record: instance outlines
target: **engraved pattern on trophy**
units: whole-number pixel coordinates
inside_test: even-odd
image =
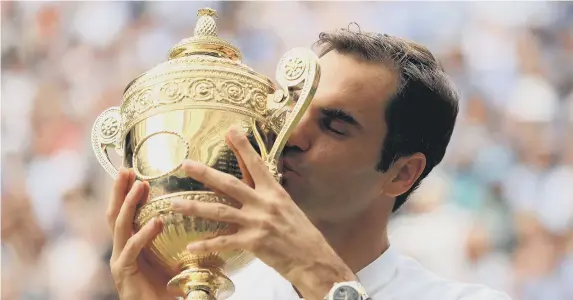
[[[247,66],[240,63],[240,61],[230,60],[232,59],[224,60],[220,60],[219,58],[205,55],[197,55],[195,56],[191,56],[179,57],[176,59],[169,60],[158,65],[161,66],[176,66],[182,64],[189,64],[200,63],[211,64],[211,65],[215,64],[224,67],[232,69],[239,69],[243,70],[247,72],[252,72],[251,75],[264,81],[266,78],[259,76],[254,70]]]
[[[236,81],[226,81],[221,83],[221,89],[220,87],[221,94],[220,94],[222,102],[223,98],[231,103],[240,105],[244,103],[247,98],[245,96],[247,87],[243,86],[240,82]],[[254,105],[254,100],[253,103]]]
[[[102,141],[105,139],[112,139],[119,133],[120,121],[116,118],[111,117],[107,117],[102,121],[101,128],[101,133]]]
[[[286,63],[284,65],[284,76],[286,79],[291,81],[299,79],[304,73],[305,70],[307,66],[306,62],[300,57],[287,57],[289,58],[285,59]]]
[[[287,119],[288,114],[292,111],[291,110],[288,106],[285,105],[285,106],[279,109],[273,111],[270,120],[270,125],[276,132],[280,131],[279,129],[283,127]]]
[[[182,83],[176,82],[168,82],[159,87],[157,99],[157,105],[162,104],[169,104],[179,102],[184,99],[185,95],[181,90],[181,85],[186,81],[180,82]]]
[[[215,82],[213,80],[206,78],[201,78],[191,82],[188,89],[189,94],[191,99],[198,101],[209,101],[215,99],[214,93],[216,86]]]
[[[131,86],[124,97],[125,101],[122,105],[123,131],[128,131],[132,126],[154,114],[169,110],[192,108],[206,108],[232,110],[242,114],[246,114],[261,121],[265,120],[267,105],[267,95],[273,92],[272,87],[255,80],[229,71],[207,70],[180,70],[151,78],[143,77],[141,83],[136,83]]]
[[[240,250],[201,254],[187,252],[186,245],[194,241],[235,232],[236,225],[173,214],[170,210],[170,200],[176,198],[191,201],[212,202],[236,206],[240,204],[215,194],[201,183],[189,178],[181,168],[183,159],[191,159],[242,179],[237,159],[224,140],[230,127],[236,127],[247,136],[254,149],[260,154],[277,181],[280,177],[277,160],[292,130],[308,106],[318,84],[319,77],[318,58],[310,50],[297,48],[284,55],[278,65],[276,75],[279,87],[275,86],[271,80],[242,64],[240,51],[228,42],[217,37],[216,12],[210,9],[200,9],[194,36],[182,40],[168,51],[168,60],[147,71],[128,84],[124,93],[121,105],[104,111],[96,120],[92,132],[93,150],[100,164],[115,178],[117,171],[107,156],[107,147],[116,148],[123,157],[123,167],[134,167],[138,180],[147,180],[151,186],[148,200],[137,210],[134,222],[137,230],[154,216],[161,216],[165,225],[164,229],[142,253],[152,262],[158,262],[154,266],[171,272],[173,276],[166,288],[179,290],[185,294],[187,300],[224,300],[234,292],[234,286],[228,276],[246,266],[253,258],[250,253]],[[299,91],[301,96],[294,101],[294,91]]]
[[[118,107],[112,107],[101,113],[96,120],[92,129],[91,136],[92,148],[98,160],[108,174],[115,178],[118,173],[118,169],[112,164],[106,151],[108,147],[112,147],[121,150],[121,145],[120,141],[121,135],[121,124],[122,126],[120,111]]]

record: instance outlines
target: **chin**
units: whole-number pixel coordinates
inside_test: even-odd
[[[281,181],[281,185],[293,199],[295,193],[292,193],[295,191],[293,182],[287,178],[283,177]]]
[[[305,208],[308,206],[306,197],[301,193],[301,189],[295,186],[287,181],[286,183],[283,183],[283,187],[287,192],[295,204],[300,208],[306,213]]]

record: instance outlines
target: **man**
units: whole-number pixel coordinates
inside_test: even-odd
[[[302,298],[309,300],[336,299],[366,299],[366,294],[374,300],[474,300],[508,300],[505,295],[481,286],[461,284],[442,279],[425,270],[413,260],[399,254],[390,246],[386,229],[390,215],[404,204],[409,195],[442,159],[450,139],[458,112],[458,96],[448,78],[431,53],[424,47],[404,39],[383,35],[340,30],[321,34],[318,46],[322,76],[317,92],[310,107],[292,134],[283,155],[283,185],[277,184],[245,136],[233,130],[229,133],[228,143],[239,159],[244,176],[244,182],[193,161],[186,161],[183,166],[190,177],[221,193],[242,203],[241,209],[211,203],[173,202],[173,209],[184,214],[239,224],[238,233],[188,245],[188,250],[194,252],[234,249],[247,249],[260,259],[232,278],[237,289],[231,299],[292,300]],[[150,221],[141,231],[131,236],[134,207],[149,193],[148,183],[134,182],[134,173],[123,170],[116,182],[108,213],[111,227],[114,231],[114,249],[111,261],[111,268],[121,300],[171,299],[163,293],[167,279],[138,259],[141,249],[161,231],[161,220]],[[326,295],[336,290],[341,294],[339,298]]]

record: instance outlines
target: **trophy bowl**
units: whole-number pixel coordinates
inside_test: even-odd
[[[125,89],[121,105],[107,109],[96,119],[91,136],[94,153],[103,168],[114,178],[119,172],[108,157],[108,148],[114,148],[122,158],[122,166],[133,169],[138,180],[147,181],[150,186],[149,198],[137,210],[133,226],[136,231],[154,217],[160,217],[164,224],[163,230],[144,251],[143,255],[157,267],[173,275],[167,287],[177,290],[188,299],[227,299],[234,291],[234,285],[228,277],[247,265],[254,257],[244,250],[197,254],[188,252],[185,247],[191,242],[231,234],[237,230],[236,225],[173,213],[170,208],[171,199],[191,201],[214,202],[239,207],[238,202],[218,196],[199,182],[187,177],[181,167],[183,160],[190,159],[201,162],[238,178],[242,178],[237,159],[224,140],[231,126],[244,133],[265,162],[276,179],[280,180],[278,159],[291,132],[308,107],[317,87],[320,76],[317,56],[309,49],[295,48],[287,52],[278,63],[276,74],[277,86],[269,79],[241,63],[241,54],[238,49],[217,35],[216,12],[208,8],[199,10],[194,36],[183,40],[170,49],[167,60],[136,78]],[[295,99],[295,91],[300,95]]]

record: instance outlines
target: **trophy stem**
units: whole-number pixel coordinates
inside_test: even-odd
[[[219,269],[215,268],[188,268],[171,279],[168,284],[168,289],[176,289],[184,294],[186,300],[222,300],[228,298],[234,291],[234,286],[230,279]]]
[[[218,300],[213,297],[213,296],[206,292],[202,290],[191,290],[187,295],[186,300]]]

